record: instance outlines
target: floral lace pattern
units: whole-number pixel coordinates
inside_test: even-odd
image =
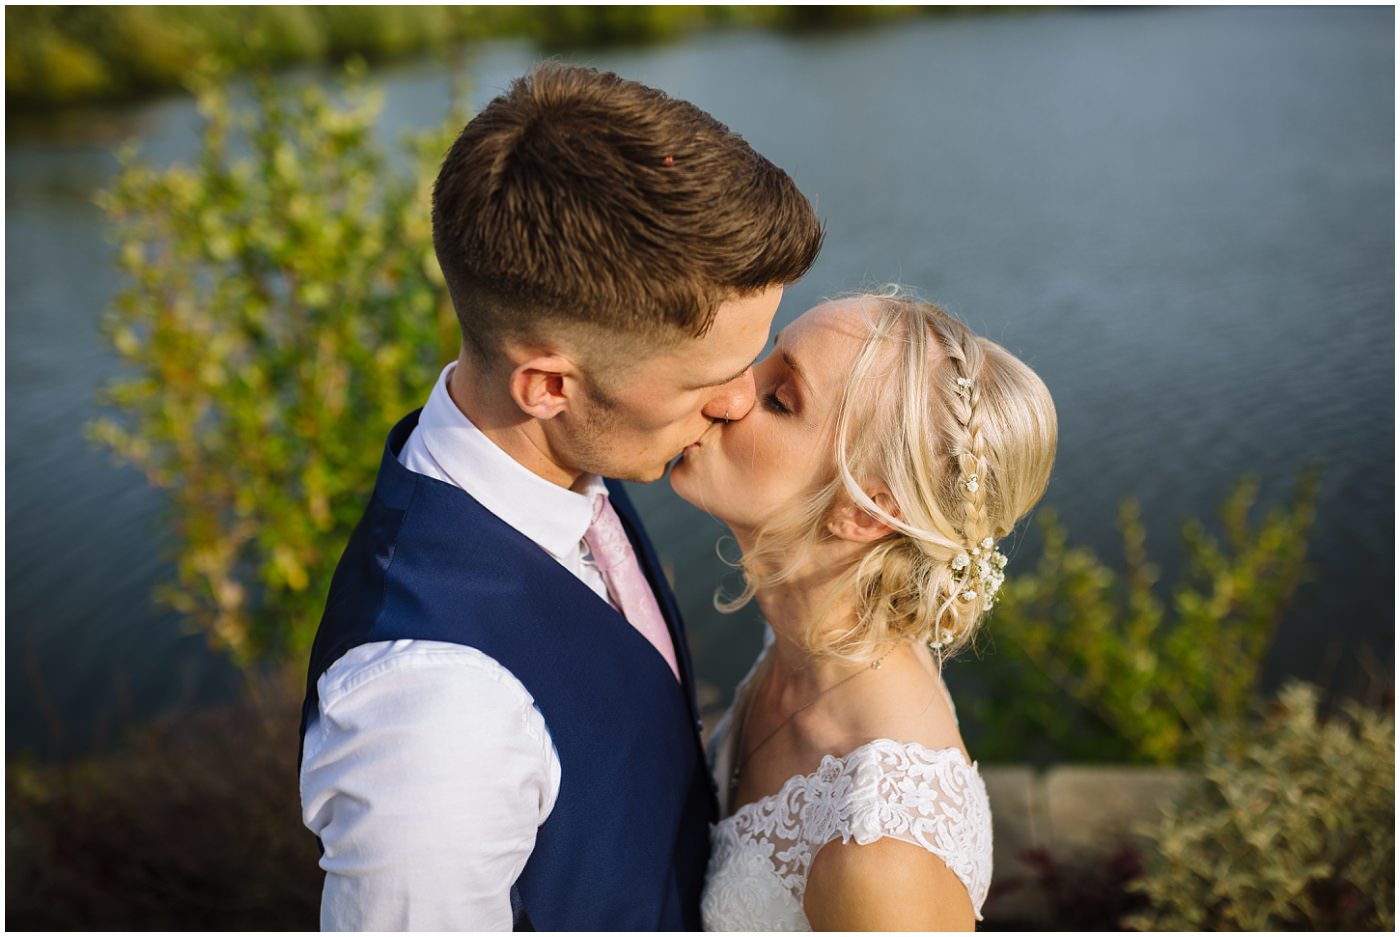
[[[702,905],[705,930],[811,930],[802,908],[812,861],[823,846],[837,839],[864,845],[886,837],[917,845],[941,857],[966,886],[978,921],[989,888],[992,868],[992,823],[986,788],[974,764],[968,765],[958,748],[929,749],[919,744],[877,739],[840,758],[828,754],[814,774],[792,777],[778,793],[746,805],[712,828],[712,853]]]

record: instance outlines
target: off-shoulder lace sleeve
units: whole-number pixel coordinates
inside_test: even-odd
[[[975,764],[969,765],[958,748],[931,750],[918,744],[878,740],[858,749],[845,759],[826,758],[818,775],[832,778],[826,790],[834,823],[831,837],[813,845],[812,856],[824,845],[839,836],[842,841],[864,845],[886,837],[919,846],[940,857],[966,886],[978,921],[982,920],[981,909],[989,889],[992,867],[992,822],[986,790]]]
[[[975,763],[969,765],[958,748],[930,749],[918,744],[879,739],[859,747],[843,758],[826,756],[815,773],[791,778],[779,793],[745,806],[716,828],[716,847],[728,854],[758,851],[771,859],[773,871],[801,908],[813,859],[822,847],[837,840],[865,845],[886,836],[918,846],[938,855],[966,886],[978,921],[989,888],[992,869],[992,824],[986,790]]]

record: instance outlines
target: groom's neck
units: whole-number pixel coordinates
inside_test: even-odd
[[[507,391],[505,378],[497,380],[464,350],[461,354],[448,380],[448,391],[453,402],[469,421],[500,449],[522,466],[544,479],[565,488],[573,488],[582,472],[561,465],[539,420],[521,411]]]

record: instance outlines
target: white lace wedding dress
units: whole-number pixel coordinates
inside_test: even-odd
[[[802,905],[813,860],[823,846],[838,839],[863,845],[885,837],[917,845],[939,856],[967,887],[978,922],[990,883],[992,867],[992,824],[986,790],[975,763],[967,764],[959,748],[929,749],[917,743],[877,739],[860,746],[843,757],[825,756],[814,773],[791,777],[778,792],[729,813],[728,778],[735,755],[731,727],[744,705],[753,670],[740,685],[735,703],[716,728],[710,747],[711,764],[720,789],[722,820],[711,828],[712,851],[702,902],[703,925],[706,931],[811,931]]]

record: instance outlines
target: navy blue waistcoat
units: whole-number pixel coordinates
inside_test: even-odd
[[[620,483],[608,482],[610,496],[667,620],[684,682],[678,683],[665,661],[635,627],[541,548],[481,506],[462,489],[408,470],[396,458],[419,419],[417,410],[399,423],[389,436],[372,499],[337,567],[312,651],[301,735],[318,712],[316,681],[342,654],[361,644],[407,638],[446,641],[479,648],[520,679],[542,713],[561,762],[560,794],[512,893],[518,930],[700,930],[699,903],[708,856],[708,823],[715,819],[717,806],[698,737],[699,720],[690,662],[677,606],[641,524]]]

